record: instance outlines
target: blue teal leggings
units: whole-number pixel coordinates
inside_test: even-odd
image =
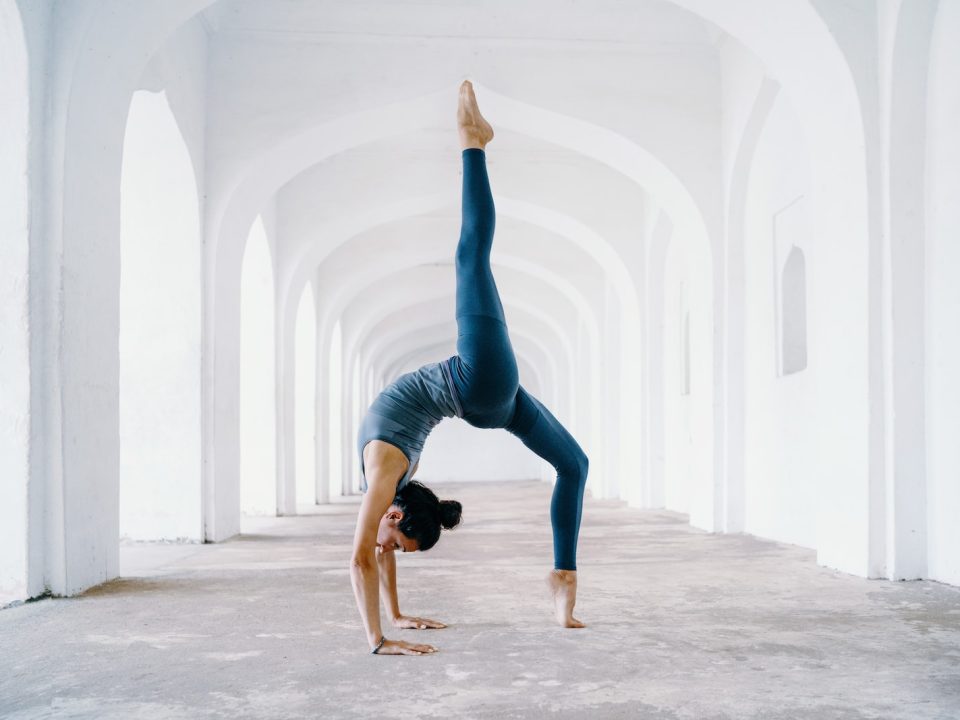
[[[551,504],[555,569],[575,570],[577,543],[589,460],[573,437],[543,405],[520,386],[516,360],[509,337],[502,305],[490,266],[490,256],[495,226],[495,209],[487,172],[485,151],[481,149],[463,149],[462,228],[456,254],[456,319],[458,327],[457,355],[451,361],[452,374],[466,422],[478,428],[504,428],[516,436],[531,450],[554,467],[557,473]]]

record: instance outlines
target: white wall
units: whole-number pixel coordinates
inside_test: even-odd
[[[689,307],[690,276],[685,254],[679,242],[671,242],[667,251],[664,278],[663,352],[664,442],[664,497],[665,507],[688,515],[691,511],[696,484],[695,448],[693,436],[693,392],[702,392],[698,386],[688,393],[684,388],[684,316]]]
[[[746,379],[745,474],[745,529],[750,533],[813,548],[817,546],[816,524],[818,503],[829,502],[829,488],[821,486],[823,464],[831,462],[829,456],[820,450],[814,430],[818,413],[829,409],[814,406],[818,368],[809,366],[800,373],[781,375],[779,363],[779,279],[792,245],[801,248],[807,261],[807,296],[821,292],[843,303],[844,288],[812,287],[810,267],[821,248],[817,247],[810,216],[809,161],[804,139],[786,97],[778,96],[764,126],[750,171],[745,220],[745,300],[746,312],[745,375]],[[816,320],[808,313],[808,344],[816,340]]]
[[[720,107],[719,27],[747,45],[758,61],[734,79],[747,87],[765,75],[781,85],[808,143],[810,202],[780,219],[784,231],[815,240],[807,255],[810,349],[808,370],[773,383],[760,403],[762,383],[746,388],[758,405],[747,407],[749,476],[765,484],[749,489],[755,531],[816,545],[821,562],[863,575],[870,571],[885,476],[877,457],[885,452],[908,471],[925,447],[929,466],[925,512],[930,571],[956,578],[954,411],[955,321],[950,237],[957,225],[944,200],[957,194],[950,136],[955,61],[941,38],[932,59],[927,254],[925,300],[925,445],[917,448],[910,422],[895,443],[887,435],[890,358],[876,346],[888,338],[890,307],[879,300],[890,250],[877,218],[884,203],[876,161],[881,145],[871,87],[891,81],[873,49],[876,14],[870,7],[830,19],[830,3],[717,3],[704,0],[626,4],[599,15],[587,6],[527,5],[529,12],[549,9],[556,21],[523,39],[524,27],[507,28],[512,40],[489,53],[495,18],[468,4],[432,16],[428,43],[405,7],[385,5],[376,19],[346,2],[333,14],[307,4],[218,3],[202,26],[194,14],[211,3],[201,0],[141,4],[106,1],[78,3],[19,3],[24,14],[37,13],[36,55],[30,101],[44,110],[32,119],[31,154],[40,143],[44,172],[30,170],[39,230],[31,257],[31,427],[29,509],[30,566],[44,565],[45,584],[57,593],[76,593],[115,574],[119,461],[118,327],[121,148],[130,94],[135,88],[165,89],[208,203],[204,266],[204,454],[207,537],[220,540],[236,531],[239,512],[239,291],[242,249],[254,217],[263,211],[269,241],[278,236],[268,207],[281,187],[297,189],[276,221],[293,223],[273,252],[279,301],[269,343],[281,333],[275,360],[288,361],[294,344],[282,331],[296,310],[300,281],[327,270],[328,286],[360,294],[391,275],[390,238],[429,262],[433,240],[415,229],[443,229],[442,209],[457,208],[457,156],[448,96],[463,76],[475,77],[497,122],[495,192],[502,197],[500,237],[517,239],[504,259],[535,288],[518,296],[530,306],[543,283],[568,302],[547,301],[548,320],[561,324],[573,352],[567,371],[575,433],[591,454],[591,483],[629,496],[629,457],[614,452],[640,432],[617,392],[641,403],[627,373],[602,375],[604,352],[621,353],[605,368],[625,370],[637,345],[626,295],[638,290],[673,314],[664,344],[658,338],[659,308],[646,327],[656,359],[639,369],[647,373],[676,348],[681,279],[707,304],[694,313],[691,359],[709,366],[704,384],[693,380],[689,400],[663,397],[696,441],[682,460],[699,466],[674,485],[669,503],[689,510],[695,525],[716,528],[719,476],[713,472],[737,435],[712,424],[733,387],[723,385],[734,354],[722,355],[733,275],[723,273],[724,154],[751,104]],[[772,117],[756,174],[771,182],[746,218],[755,238],[772,232],[771,215],[784,207],[777,193],[799,180],[796,138]],[[342,362],[344,442],[347,470],[354,468],[353,427],[369,396],[370,363],[356,352],[362,340],[350,335]],[[12,254],[0,287],[11,290],[12,371],[22,388],[22,254]],[[770,305],[749,303],[749,362],[770,372]],[[670,282],[660,287],[668,230],[647,256],[637,252],[640,206],[672,227]],[[805,485],[791,481],[804,470],[804,442],[818,451],[817,476],[831,488],[819,498],[812,541]],[[22,396],[11,406],[15,423],[0,426],[0,442],[12,443],[12,464],[22,457]],[[357,298],[323,305],[321,379],[333,323]],[[190,18],[186,53],[162,49],[172,31]],[[282,455],[259,475],[275,489],[293,459]],[[342,35],[337,44],[299,42],[312,24]],[[204,26],[211,29],[209,89],[202,89]],[[800,428],[786,424],[804,399],[817,409]],[[347,276],[372,267],[368,283],[336,283],[336,266]],[[923,53],[901,40],[912,81]],[[17,528],[25,496],[18,489],[9,506]],[[762,269],[762,254],[746,260],[772,279],[776,254]],[[886,3],[892,30],[908,3]],[[912,140],[892,149],[915,168]],[[650,467],[657,468],[660,443],[652,429]],[[280,442],[293,437],[283,402]],[[907,354],[908,394],[920,387]],[[384,308],[370,302],[355,328]],[[781,509],[792,502],[804,510],[785,520]],[[708,407],[682,419],[684,402]],[[534,343],[540,323],[520,322]],[[344,264],[331,262],[336,250],[350,245]],[[753,453],[765,432],[777,440]],[[817,378],[807,398],[795,390]],[[776,284],[753,288],[769,298]],[[891,183],[918,183],[910,173]],[[160,50],[145,79],[142,67]]]
[[[305,289],[297,310],[295,350],[295,400],[296,426],[295,430],[296,480],[296,500],[298,504],[313,504],[317,501],[315,440],[316,432],[316,319],[315,299],[312,286],[308,285]]]
[[[139,539],[202,539],[201,434],[201,349],[202,253],[201,232],[205,162],[207,33],[197,18],[179,28],[149,61],[128,112],[121,177],[120,396],[120,535]]]
[[[240,495],[242,512],[255,515],[275,515],[277,510],[276,479],[274,309],[273,263],[264,219],[259,215],[250,232],[245,249],[241,282],[240,383]]]
[[[4,528],[4,541],[0,547],[0,606],[28,596],[28,505],[31,410],[29,271],[28,139],[29,109],[28,56],[20,14],[13,0],[3,0],[0,4],[0,123],[0,196],[0,240],[2,251],[0,266],[0,382],[3,398],[0,402],[0,475],[5,479],[0,485],[0,527]]]
[[[133,96],[125,139],[121,192],[120,421],[120,535],[137,539],[201,539],[200,420],[200,346],[201,258],[199,196],[190,157],[164,92],[140,91]]]
[[[712,285],[710,281],[711,259],[708,247],[682,234],[674,234],[667,249],[661,288],[663,295],[663,316],[654,320],[662,323],[664,458],[665,504],[667,508],[689,514],[691,525],[710,531],[716,530],[714,472],[714,367]]]
[[[960,444],[957,440],[960,417],[960,267],[960,137],[957,132],[957,119],[960,115],[960,86],[956,72],[960,65],[960,47],[955,40],[960,34],[960,3],[942,2],[939,8],[931,49],[928,89],[926,166],[927,197],[926,202],[926,374],[928,568],[929,578],[960,585]]]
[[[574,376],[564,375],[562,398],[583,408],[570,428],[590,455],[595,491],[615,492],[617,478],[602,471],[602,458],[619,450],[618,435],[629,434],[627,427],[611,419],[619,409],[616,395],[624,390],[619,384],[599,385],[616,373],[623,325],[630,321],[598,256],[599,244],[589,237],[576,237],[601,223],[605,234],[599,241],[636,243],[629,221],[635,218],[636,187],[605,166],[545,146],[537,153],[523,148],[518,137],[503,130],[504,152],[491,155],[490,166],[499,212],[494,261],[502,295],[522,311],[511,320],[511,328],[541,336],[553,325],[572,344],[570,315],[582,315],[591,331],[583,346],[587,364],[573,366]],[[347,150],[307,170],[283,188],[279,202],[283,219],[283,249],[312,240],[311,253],[335,241],[341,225],[328,226],[336,213],[373,225],[357,227],[320,264],[323,310],[332,318],[347,309],[360,314],[357,335],[364,338],[368,325],[394,317],[403,328],[415,324],[415,304],[439,286],[453,286],[452,265],[440,268],[440,275],[424,275],[424,263],[450,261],[459,231],[459,178],[452,174],[459,167],[459,153],[434,150],[435,139],[419,132],[410,134],[399,151],[393,141],[378,141],[369,147]],[[600,198],[582,195],[582,172],[602,174],[610,190]],[[425,209],[421,201],[429,191],[441,191],[449,200],[440,207]],[[408,201],[413,217],[403,217],[403,200],[384,206],[378,198],[398,195]],[[365,207],[349,189],[360,184],[374,197]],[[541,227],[534,222],[533,211],[541,211],[557,227]],[[452,296],[437,300],[447,317],[453,317]],[[396,156],[403,158],[404,174],[395,173]],[[564,206],[564,213],[547,213],[557,201]]]
[[[343,385],[345,364],[343,354],[343,333],[341,324],[338,320],[333,329],[332,336],[329,348],[328,371],[319,379],[326,384],[328,394],[327,433],[327,485],[330,497],[342,495],[347,487],[345,472],[342,408],[346,395]]]

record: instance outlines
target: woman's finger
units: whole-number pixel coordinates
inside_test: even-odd
[[[444,628],[447,626],[445,624],[439,621],[434,620],[425,618],[416,618],[417,627],[421,629],[426,628]]]

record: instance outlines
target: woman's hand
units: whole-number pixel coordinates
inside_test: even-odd
[[[393,618],[392,623],[394,627],[401,629],[440,629],[448,627],[444,623],[426,618],[415,617],[402,615],[397,617]]]
[[[377,652],[378,655],[423,655],[437,652],[437,648],[430,645],[409,643],[402,641],[385,640],[382,646]]]

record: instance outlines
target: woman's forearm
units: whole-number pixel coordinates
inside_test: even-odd
[[[401,616],[399,608],[396,577],[396,558],[394,552],[377,552],[376,556],[379,567],[379,575],[381,595],[389,619],[395,620]]]
[[[358,609],[362,617],[369,644],[374,648],[382,636],[378,590],[378,562],[373,556],[376,549],[372,549],[369,555],[355,556],[351,563],[351,578]]]

